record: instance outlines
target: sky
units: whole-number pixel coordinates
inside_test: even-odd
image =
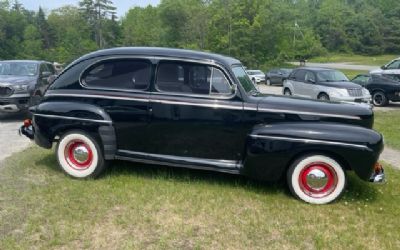
[[[47,13],[51,10],[58,8],[65,5],[78,5],[79,0],[18,0],[25,8],[29,10],[33,10],[37,11],[40,5]],[[144,7],[150,4],[155,5],[159,4],[160,0],[113,0],[114,6],[117,7],[117,15],[120,17],[124,16],[125,14],[131,7],[138,6]]]

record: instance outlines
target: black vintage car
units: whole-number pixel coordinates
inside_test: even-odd
[[[372,96],[372,103],[376,106],[385,106],[390,102],[388,101],[399,102],[400,100],[400,81],[397,77],[393,77],[389,75],[381,74],[359,74],[351,81],[358,84],[369,90]]]
[[[0,112],[15,112],[27,110],[33,97],[40,98],[49,84],[55,77],[55,71],[53,64],[44,61],[24,60],[10,60],[8,61],[0,61]]]
[[[41,103],[31,109],[34,115],[32,121],[26,120],[20,131],[41,146],[48,149],[56,142],[56,155],[61,169],[71,176],[78,178],[96,177],[103,172],[108,162],[115,159],[215,171],[243,175],[263,180],[274,181],[286,178],[291,191],[297,197],[309,203],[322,204],[334,201],[343,193],[346,183],[346,170],[353,170],[362,180],[382,181],[383,169],[376,163],[383,148],[382,136],[371,129],[373,124],[373,113],[371,109],[360,105],[333,103],[261,94],[251,81],[239,61],[233,58],[214,54],[185,50],[158,48],[115,48],[95,52],[84,56],[71,63],[47,90]]]

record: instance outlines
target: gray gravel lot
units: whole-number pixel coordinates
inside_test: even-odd
[[[26,114],[0,114],[0,162],[9,156],[16,152],[18,152],[28,147],[32,143],[29,139],[24,136],[19,136],[18,131],[19,126],[21,126],[24,118]]]

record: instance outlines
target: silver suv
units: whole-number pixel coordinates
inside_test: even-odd
[[[348,78],[341,72],[336,70],[321,68],[311,68],[305,67],[293,70],[288,79],[284,81],[283,90],[283,94],[322,100],[340,101],[351,102],[370,103],[371,99],[371,96],[368,90],[354,83],[350,82]]]

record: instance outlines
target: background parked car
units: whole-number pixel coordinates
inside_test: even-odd
[[[42,61],[20,60],[14,60],[12,61],[0,61],[0,111],[5,112],[16,112],[27,109],[33,97],[40,97],[42,95],[49,84],[55,77],[55,70],[52,63]]]
[[[310,68],[304,67],[295,69],[284,83],[283,90],[283,95],[290,95],[322,100],[357,102],[364,102],[369,103],[371,100],[371,96],[368,90],[355,83],[350,82],[346,76],[341,72],[336,70],[321,68]]]
[[[387,64],[382,66],[380,69],[374,70],[371,71],[370,74],[382,74],[389,75],[393,78],[395,78],[398,80],[400,80],[400,57],[391,61]]]
[[[289,76],[292,71],[292,69],[283,68],[279,68],[277,69],[272,69],[265,74],[266,84],[269,85],[276,84],[283,85],[284,80],[286,80]]]
[[[372,103],[376,106],[383,106],[388,105],[389,101],[398,102],[400,101],[400,83],[399,81],[385,75],[377,74],[359,74],[351,81],[358,84],[369,90],[372,96]]]
[[[246,71],[250,78],[253,82],[254,84],[258,84],[262,82],[265,82],[265,74],[260,70],[246,70]]]

